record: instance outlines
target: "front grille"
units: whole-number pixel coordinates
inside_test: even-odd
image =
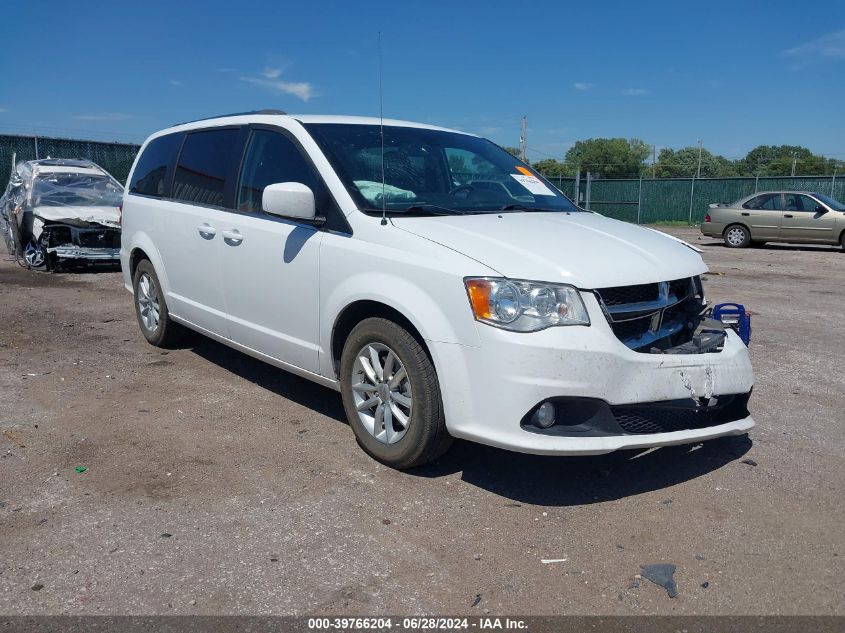
[[[602,288],[595,291],[600,303],[617,338],[629,347],[637,351],[649,351],[656,347],[661,349],[685,343],[691,338],[698,323],[696,318],[703,308],[704,299],[698,277],[691,277],[650,284]]]
[[[659,298],[659,288],[658,284],[642,284],[638,285],[604,288],[598,291],[606,306],[618,306],[622,305],[646,302],[655,301]]]

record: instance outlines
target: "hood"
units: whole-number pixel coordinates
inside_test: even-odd
[[[662,233],[588,212],[529,212],[523,213],[482,214],[462,216],[394,217],[393,222],[397,227],[461,253],[489,267],[510,278],[565,283],[586,289],[651,283],[693,276],[706,272],[707,268],[700,256],[682,242]]]
[[[118,207],[100,206],[39,206],[32,209],[33,215],[45,221],[56,222],[62,222],[71,224],[88,223],[99,224],[114,228],[120,228],[120,211]]]

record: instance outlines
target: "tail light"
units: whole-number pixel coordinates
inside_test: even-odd
[[[704,221],[705,223],[709,223],[712,221],[710,216],[708,212],[704,217]]]

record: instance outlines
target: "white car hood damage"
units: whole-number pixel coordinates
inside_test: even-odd
[[[393,217],[395,226],[461,253],[513,279],[524,279],[571,284],[584,289],[652,283],[694,276],[704,273],[707,269],[701,257],[690,247],[661,233],[587,212],[522,212],[518,213],[489,213],[463,216]]]
[[[32,208],[32,215],[45,221],[72,224],[84,223],[91,224],[99,224],[113,228],[120,228],[120,211],[118,207],[98,206],[40,206]]]

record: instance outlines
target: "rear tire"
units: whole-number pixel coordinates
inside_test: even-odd
[[[744,226],[739,224],[735,224],[727,227],[723,233],[723,237],[725,245],[730,248],[743,248],[748,247],[751,242],[751,236],[749,230]]]
[[[136,315],[141,332],[149,343],[157,347],[170,347],[179,341],[183,336],[185,331],[183,327],[170,318],[162,289],[154,268],[149,260],[143,260],[138,264],[133,277],[133,290]]]
[[[447,432],[438,378],[433,363],[419,341],[400,325],[383,318],[367,318],[354,328],[345,342],[340,362],[340,378],[344,409],[357,441],[364,451],[379,462],[397,469],[408,469],[434,460],[448,449],[452,439]]]
[[[844,252],[845,250],[845,232],[844,230],[840,237],[840,245]]]

